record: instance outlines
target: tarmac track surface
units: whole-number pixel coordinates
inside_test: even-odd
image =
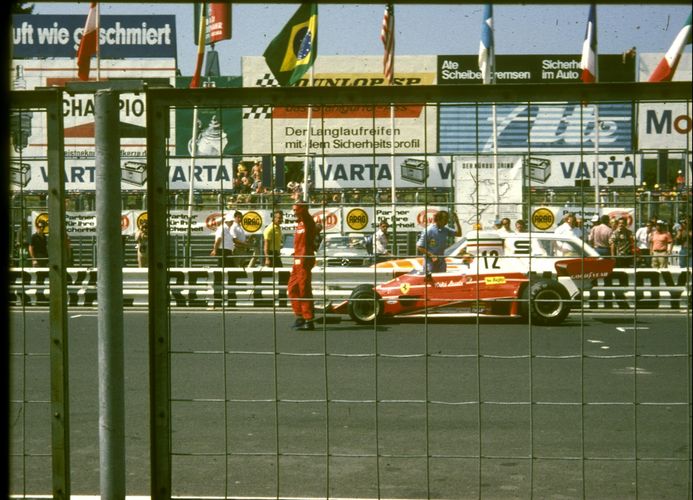
[[[173,496],[255,498],[620,498],[691,498],[691,313],[572,314],[560,327],[537,327],[509,320],[399,321],[360,327],[349,320],[321,325],[312,333],[291,330],[292,317],[287,311],[260,310],[171,310]],[[50,458],[42,455],[50,450],[48,310],[11,310],[11,400],[9,416],[11,494],[50,494]],[[99,495],[97,316],[95,309],[69,310],[72,494]],[[149,495],[148,344],[146,311],[126,310],[124,323],[127,493],[131,495]]]

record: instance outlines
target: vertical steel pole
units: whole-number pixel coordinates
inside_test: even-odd
[[[168,311],[169,299],[167,264],[167,189],[168,173],[166,157],[166,138],[169,128],[168,117],[169,109],[168,105],[163,105],[148,92],[147,97],[147,191],[149,234],[148,303],[149,320],[150,422],[151,498],[159,500],[171,499],[171,422],[170,399],[170,335]]]
[[[67,262],[65,220],[64,152],[62,102],[62,92],[56,90],[54,98],[46,108],[47,121],[48,207],[50,234],[48,239],[50,303],[50,333],[51,405],[53,498],[60,499],[70,498],[70,470],[69,421],[68,344],[66,274]]]
[[[121,236],[121,187],[118,92],[111,90],[99,90],[95,95],[95,152],[96,166],[95,173],[96,195],[98,282],[97,286],[98,308],[99,414],[100,465],[101,497],[109,499],[125,499],[124,396],[123,312],[122,269],[123,262]]]

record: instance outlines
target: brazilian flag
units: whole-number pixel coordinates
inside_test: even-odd
[[[280,85],[285,86],[295,85],[310,68],[317,56],[317,29],[318,9],[315,3],[302,4],[281,31],[272,41],[263,54],[267,64]]]

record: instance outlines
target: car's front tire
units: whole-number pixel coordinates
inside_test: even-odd
[[[374,290],[372,285],[363,284],[356,287],[352,292],[348,301],[348,313],[352,320],[360,324],[371,324],[382,315],[382,299],[378,293]]]
[[[527,285],[522,293],[521,313],[523,317],[530,319],[532,323],[539,325],[556,325],[562,323],[570,312],[571,307],[569,297],[567,292],[561,284],[554,280],[541,280]]]

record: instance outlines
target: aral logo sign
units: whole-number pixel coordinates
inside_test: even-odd
[[[542,207],[536,210],[532,213],[531,220],[532,224],[536,229],[543,230],[547,230],[553,226],[555,222],[555,219],[553,211],[547,208]]]
[[[652,149],[682,149],[689,148],[691,143],[693,123],[690,104],[684,103],[640,103],[638,112],[639,122],[639,142],[638,146],[639,150]]]

